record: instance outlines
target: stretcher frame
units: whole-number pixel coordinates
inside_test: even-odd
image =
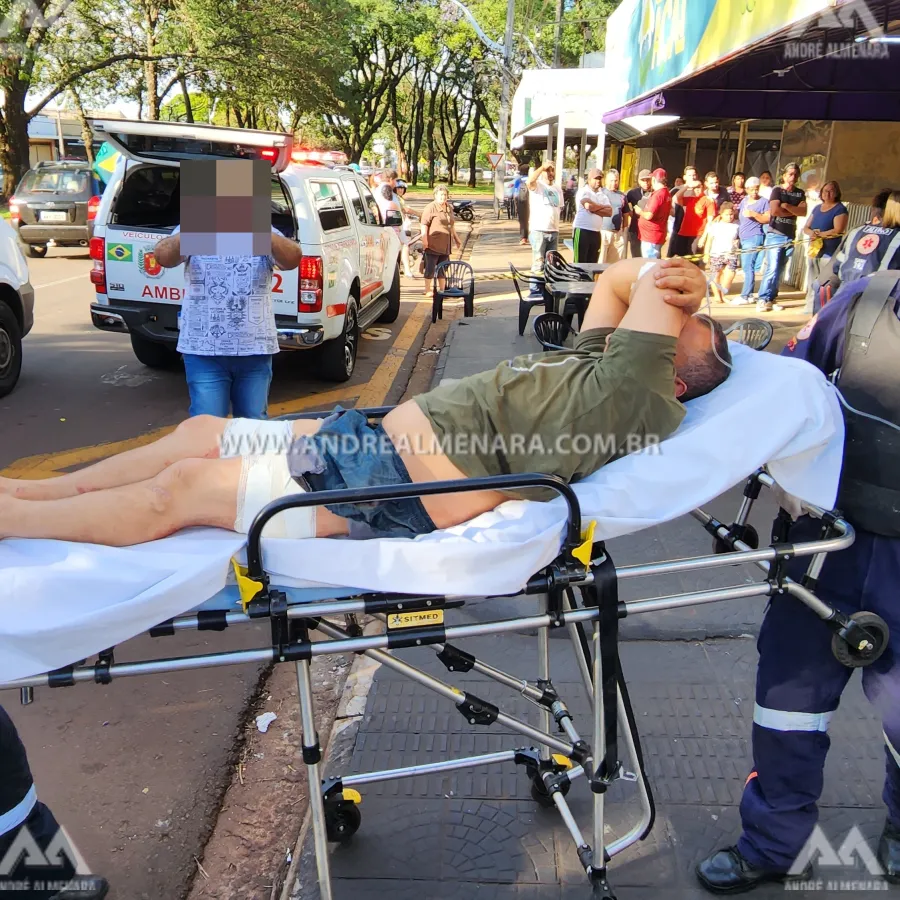
[[[40,675],[0,684],[0,689],[20,688],[21,703],[32,703],[34,687],[60,687],[89,682],[106,685],[114,678],[250,663],[295,663],[302,730],[301,753],[308,772],[311,822],[321,900],[333,900],[328,843],[348,840],[360,825],[358,785],[512,761],[525,768],[536,803],[557,809],[577,848],[594,900],[616,900],[607,875],[609,860],[651,833],[655,808],[618,653],[618,621],[626,616],[731,599],[792,595],[832,627],[834,653],[846,666],[868,666],[885,650],[887,628],[869,613],[847,617],[820,600],[813,591],[826,555],[851,546],[855,531],[838,513],[806,505],[804,511],[823,522],[819,539],[793,544],[787,540],[791,516],[781,509],[769,547],[761,547],[748,516],[762,488],[776,485],[763,468],[749,477],[735,521],[727,526],[699,508],[690,513],[714,539],[712,555],[615,568],[603,543],[584,541],[580,504],[571,486],[551,475],[516,475],[302,494],[274,500],[258,514],[248,534],[246,577],[256,584],[244,611],[201,611],[172,618],[149,631],[156,638],[187,629],[214,631],[267,618],[271,626],[271,647],[117,664],[113,647],[98,654],[95,663],[82,662]],[[523,591],[506,596],[539,595],[539,614],[459,626],[444,625],[444,613],[481,598],[377,593],[291,605],[285,593],[272,587],[262,561],[261,534],[268,520],[290,508],[484,490],[535,488],[553,488],[567,503],[567,523],[559,556],[529,579]],[[322,778],[323,755],[316,728],[309,663],[316,656],[348,653],[363,654],[451,701],[474,728],[498,723],[532,741],[533,746],[371,773]],[[541,710],[540,729],[504,713],[499,707],[435,677],[394,656],[392,650],[430,646],[449,672],[473,670],[519,693]],[[766,573],[762,582],[629,601],[618,600],[618,580],[738,565],[752,562]],[[537,630],[538,672],[534,683],[506,673],[452,645],[452,639]],[[550,679],[549,630],[566,628],[593,712],[587,741]],[[641,818],[626,834],[607,844],[604,835],[604,794],[617,779],[636,782]],[[591,841],[586,840],[565,799],[572,784],[582,778],[594,796]],[[785,575],[785,563],[795,557],[809,557],[807,572],[798,583]],[[360,614],[385,622],[383,634],[364,635],[359,623]],[[434,623],[391,628],[390,616],[432,619]],[[360,410],[374,421],[384,417],[391,407]],[[310,631],[317,631],[327,639],[310,641]],[[320,418],[323,412],[283,418]],[[343,617],[343,626],[327,618]]]

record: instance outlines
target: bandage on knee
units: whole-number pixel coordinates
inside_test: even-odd
[[[306,489],[291,478],[286,455],[244,457],[238,494],[235,529],[238,533],[247,534],[259,512],[273,500],[289,496],[307,493]],[[269,538],[301,539],[316,537],[316,506],[290,508],[277,514],[268,521],[263,530],[263,536]]]
[[[286,455],[289,451],[293,438],[291,421],[258,420],[237,418],[228,420],[223,431],[220,449],[220,458],[228,458],[269,455]]]

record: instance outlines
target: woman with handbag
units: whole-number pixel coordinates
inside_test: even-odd
[[[835,181],[827,181],[821,191],[821,203],[813,209],[802,232],[810,239],[807,254],[808,275],[805,313],[810,316],[819,311],[820,305],[818,301],[821,268],[826,272],[830,270],[832,257],[839,247],[841,238],[847,228],[849,216],[847,208],[841,201],[841,191],[839,183]]]

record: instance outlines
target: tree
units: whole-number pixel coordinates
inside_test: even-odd
[[[0,27],[0,86],[3,96],[0,106],[0,163],[4,171],[3,193],[10,195],[29,165],[28,125],[30,121],[51,102],[63,95],[85,77],[128,60],[147,60],[147,54],[101,21],[89,40],[79,42],[76,52],[65,52],[66,42],[73,32],[88,32],[84,25],[97,5],[84,0],[0,0],[0,13],[3,23]],[[35,88],[39,96],[27,110],[26,103]],[[58,54],[64,63],[58,65],[54,55]]]
[[[397,87],[414,66],[411,50],[418,31],[429,18],[429,12],[422,4],[410,5],[398,0],[355,0],[344,7],[344,16],[349,24],[346,74],[337,81],[323,99],[320,107],[330,131],[338,138],[351,161],[358,162],[372,139],[385,122],[391,110],[391,99],[396,100]]]

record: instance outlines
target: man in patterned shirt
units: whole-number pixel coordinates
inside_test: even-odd
[[[279,350],[270,294],[274,265],[285,271],[299,267],[302,254],[299,245],[272,229],[271,254],[264,256],[182,256],[180,227],[174,233],[157,244],[154,254],[160,265],[169,268],[185,264],[186,287],[177,349],[183,356],[190,398],[189,416],[205,414],[227,417],[230,410],[236,418],[263,419],[267,417],[268,394],[272,375],[272,357]]]

